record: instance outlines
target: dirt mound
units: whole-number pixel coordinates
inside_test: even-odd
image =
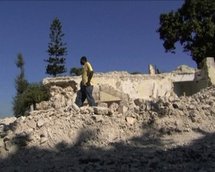
[[[215,156],[214,147],[215,142],[212,136],[215,129],[215,87],[210,87],[190,97],[170,97],[167,99],[157,99],[150,101],[146,101],[141,99],[131,100],[125,103],[113,103],[109,105],[101,102],[98,107],[85,107],[79,108],[74,104],[63,107],[34,111],[27,117],[12,118],[0,120],[0,169],[7,171],[110,171],[148,171],[152,170],[157,171],[197,171],[195,170],[209,171],[214,169]],[[206,168],[197,162],[208,164]]]

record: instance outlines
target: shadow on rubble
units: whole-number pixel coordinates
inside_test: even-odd
[[[73,145],[68,145],[63,142],[58,144],[54,149],[41,149],[37,147],[26,148],[26,145],[29,141],[27,136],[23,137],[17,136],[14,140],[18,140],[22,142],[17,151],[6,158],[0,160],[0,170],[7,171],[27,172],[32,171],[88,171],[118,171],[116,172],[135,171],[166,171],[214,171],[215,167],[215,133],[210,134],[208,133],[204,133],[204,137],[198,140],[194,141],[191,145],[183,146],[167,150],[161,149],[162,145],[161,140],[158,138],[148,140],[144,139],[145,136],[133,138],[127,142],[122,142],[112,143],[107,149],[91,146],[86,147],[85,145],[89,145],[89,141],[93,142],[95,135],[93,131],[83,130],[80,134],[77,142]]]

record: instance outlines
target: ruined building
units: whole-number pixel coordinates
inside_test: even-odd
[[[209,57],[204,60],[203,70],[190,68],[190,67],[183,65],[179,67],[174,71],[167,73],[156,74],[154,70],[152,65],[149,66],[149,74],[137,74],[133,75],[126,72],[120,72],[98,73],[94,74],[94,91],[93,93],[97,103],[102,102],[109,102],[116,101],[114,102],[126,101],[130,99],[136,99],[140,98],[142,99],[149,100],[161,97],[170,98],[168,97],[174,96],[191,95],[210,85],[215,85],[215,67],[214,58]],[[69,103],[74,102],[75,94],[79,88],[79,84],[82,77],[74,76],[72,77],[67,77],[47,78],[43,80],[43,84],[49,87],[51,91],[53,102],[58,99],[59,100],[56,106],[65,106]],[[62,94],[55,91],[55,87],[59,87],[64,90]],[[59,95],[65,95],[63,98]]]

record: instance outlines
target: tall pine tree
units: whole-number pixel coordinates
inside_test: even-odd
[[[25,64],[24,61],[23,57],[21,53],[19,53],[17,57],[16,65],[19,70],[20,68],[20,73],[17,77],[15,81],[16,83],[16,87],[17,95],[19,95],[23,93],[27,88],[28,86],[28,82],[25,78],[24,65]]]
[[[55,77],[59,74],[65,73],[66,72],[65,63],[66,58],[65,57],[67,54],[67,50],[66,45],[63,41],[64,34],[62,31],[62,25],[59,19],[57,18],[55,18],[52,23],[50,27],[50,32],[49,36],[50,38],[50,42],[48,45],[48,50],[49,58],[46,60],[45,60],[48,64],[46,67],[46,73]]]
[[[20,71],[19,75],[16,77],[15,82],[16,91],[16,95],[13,99],[13,111],[15,116],[18,117],[22,115],[26,110],[23,105],[23,101],[22,97],[23,93],[27,90],[29,84],[27,80],[25,78],[24,63],[25,65],[23,57],[21,53],[19,53],[17,57],[16,64],[17,67]]]

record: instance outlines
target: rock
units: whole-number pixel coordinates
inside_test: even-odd
[[[37,123],[37,125],[39,128],[43,126],[45,123],[44,119],[39,119]]]
[[[68,99],[66,102],[66,106],[72,106],[73,104],[77,105],[72,101],[74,100]]]
[[[15,122],[17,119],[16,117],[5,117],[7,118],[0,119],[0,124],[3,123],[1,124],[8,125]]]
[[[46,110],[50,108],[49,102],[45,101],[44,101],[42,102],[41,102],[37,104],[36,105],[36,110]]]
[[[94,112],[94,107],[89,106],[87,109],[89,114],[93,114]]]
[[[213,107],[212,106],[210,110],[211,114],[215,115],[215,106],[214,106]]]
[[[160,107],[162,107],[162,103],[158,101],[159,102],[151,102],[150,105],[151,107],[147,109],[157,112],[161,112],[159,111],[163,108]],[[147,104],[147,106],[148,106],[148,105]]]
[[[4,124],[0,124],[0,135],[2,135],[5,131],[5,125]]]
[[[183,121],[179,120],[181,121],[177,120],[179,121],[175,121],[175,127],[176,125],[175,131],[180,132],[182,132],[184,129]]]
[[[137,120],[133,117],[126,117],[126,119],[125,117],[126,121],[129,125],[133,125],[136,121]]]
[[[81,111],[80,110],[80,108],[74,103],[72,103],[72,108],[77,112]]]
[[[94,107],[94,113],[98,115],[110,115],[110,111],[109,108],[101,107]]]
[[[2,138],[0,138],[0,147],[4,147],[4,142]]]
[[[17,152],[18,150],[18,145],[14,144],[13,144],[11,140],[8,140],[4,139],[5,150],[12,154]]]
[[[134,108],[134,112],[137,113],[142,114],[144,112],[142,111],[141,111],[139,106],[135,106]]]
[[[97,122],[103,122],[104,120],[103,116],[101,115],[93,115],[92,118],[94,120]]]
[[[148,100],[146,103],[146,111],[150,111],[152,107],[150,102]]]
[[[119,106],[118,111],[120,113],[124,114],[128,111],[128,107],[121,105],[123,106]]]
[[[53,97],[54,102],[53,103],[53,107],[56,109],[60,109],[61,107],[65,107],[66,105],[66,101],[67,103],[65,96],[59,93],[57,94]]]
[[[189,116],[192,121],[193,122],[197,122],[199,120],[200,116],[201,116],[197,110],[192,110],[189,112]]]
[[[207,104],[204,104],[202,107],[203,110],[207,110],[211,109],[211,106]]]
[[[169,96],[168,98],[169,102],[173,102],[175,99],[175,97],[173,96]]]
[[[48,141],[48,138],[46,137],[41,137],[40,142],[40,144],[43,144]]]
[[[186,65],[182,65],[178,66],[176,70],[173,72],[180,73],[194,73],[195,72],[194,68],[192,68]]]
[[[173,108],[178,109],[179,107],[177,103],[174,103],[172,104]]]
[[[194,110],[196,107],[193,105],[189,105],[188,108],[188,110]]]
[[[139,98],[137,99],[135,99],[134,102],[136,106],[142,106],[140,105],[144,104],[144,100]]]
[[[18,118],[17,118],[15,122],[20,123],[22,123],[24,120],[25,122],[26,116],[22,116]]]
[[[31,128],[35,129],[36,127],[36,122],[33,120],[28,120],[27,122],[27,126],[29,126]]]
[[[99,102],[97,106],[99,107],[103,107],[108,108],[108,104],[103,102],[100,103]]]
[[[84,107],[80,107],[80,113],[83,114],[88,114],[89,112],[89,110],[87,106],[82,106]]]
[[[115,112],[118,111],[119,105],[116,103],[112,103],[109,108],[111,112]]]
[[[6,151],[4,147],[0,147],[0,155],[1,159],[6,159],[8,156],[8,151]]]

